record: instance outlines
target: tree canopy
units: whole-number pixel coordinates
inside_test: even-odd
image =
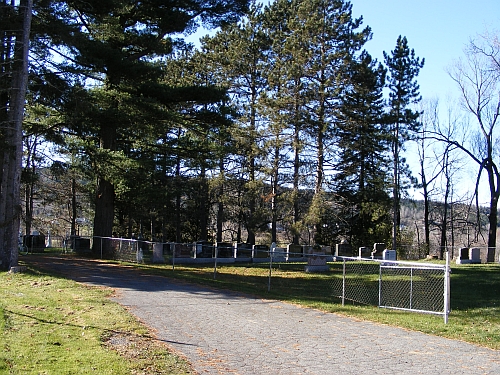
[[[142,235],[157,240],[182,242],[202,240],[256,243],[284,242],[332,245],[346,239],[355,248],[382,241],[398,247],[400,223],[400,203],[406,189],[414,182],[401,151],[419,133],[421,112],[414,109],[420,98],[417,76],[425,61],[417,57],[404,36],[397,38],[396,47],[379,63],[365,49],[365,44],[373,37],[371,28],[352,15],[352,2],[341,0],[276,0],[267,5],[241,0],[144,1],[140,2],[107,0],[90,2],[39,0],[34,7],[30,78],[25,137],[35,135],[58,148],[58,158],[64,159],[60,177],[75,185],[73,198],[91,193],[92,235],[101,237]],[[216,32],[203,38],[197,47],[184,43],[184,37],[201,26],[218,28]],[[71,220],[84,213],[80,208],[71,210]],[[36,192],[37,179],[31,181]]]

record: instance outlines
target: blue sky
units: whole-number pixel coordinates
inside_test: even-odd
[[[410,48],[414,49],[417,57],[425,58],[425,65],[421,70],[417,79],[423,99],[439,98],[441,105],[446,105],[448,98],[459,98],[459,90],[446,71],[454,62],[462,57],[464,48],[470,40],[487,31],[500,35],[500,0],[351,0],[354,18],[363,16],[363,25],[372,27],[373,38],[364,46],[372,56],[383,62],[383,51],[390,53],[394,48],[399,35],[406,36]],[[460,184],[465,191],[471,187],[477,173],[477,166],[469,162],[463,172],[462,181],[470,181],[466,184]],[[414,149],[408,153],[408,160],[412,169],[416,175],[418,160],[411,160],[416,153]],[[483,180],[480,192],[480,202],[484,204],[488,201],[486,190],[487,186]],[[194,42],[207,33],[206,29],[200,31],[189,37],[189,41]],[[260,0],[265,4],[274,0]],[[420,198],[420,194],[415,191],[415,197]]]
[[[382,51],[389,52],[394,49],[398,35],[406,36],[410,47],[414,49],[417,56],[425,58],[425,65],[417,79],[421,88],[421,93],[424,98],[438,97],[443,100],[449,95],[456,96],[458,92],[456,87],[446,71],[447,67],[463,55],[463,48],[471,38],[486,31],[500,30],[500,0],[352,0],[354,17],[363,16],[363,24],[371,27],[373,34],[372,40],[366,44],[366,49],[380,61],[384,61]]]
[[[488,30],[493,31],[500,31],[500,0],[351,0],[354,18],[363,16],[363,25],[372,27],[373,37],[365,46],[372,56],[383,62],[383,51],[389,52],[394,49],[398,35],[407,36],[409,47],[414,49],[417,56],[425,59],[425,65],[417,79],[421,88],[421,93],[424,98],[433,98],[438,97],[443,100],[449,95],[456,95],[457,89],[445,70],[455,60],[462,56],[464,47],[471,38]],[[207,30],[200,29],[196,34],[189,36],[187,40],[196,43],[202,35],[207,34]],[[266,4],[274,0],[260,0]]]
[[[373,39],[366,44],[366,49],[380,61],[383,61],[383,51],[389,52],[394,49],[398,35],[407,36],[409,47],[414,49],[417,56],[425,58],[425,64],[417,79],[423,99],[439,98],[440,106],[446,106],[449,98],[460,98],[460,93],[455,83],[449,76],[446,69],[462,56],[465,45],[473,38],[488,31],[500,34],[500,0],[479,0],[475,1],[455,0],[352,0],[354,17],[363,16],[363,24],[372,27]],[[473,190],[478,166],[464,156],[461,174],[456,183],[457,194],[462,195]],[[415,176],[418,169],[418,161],[415,149],[410,145],[407,154],[409,164]],[[489,201],[486,180],[482,179],[479,192],[479,202],[486,205]],[[422,196],[418,190],[412,193],[419,200]],[[441,108],[440,113],[446,112],[446,108]]]

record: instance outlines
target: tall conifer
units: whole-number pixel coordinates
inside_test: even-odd
[[[400,202],[402,193],[404,188],[403,183],[404,171],[408,171],[404,158],[401,158],[401,153],[404,149],[405,142],[413,138],[419,130],[420,124],[418,120],[420,113],[411,108],[412,105],[418,103],[421,99],[419,91],[419,86],[416,80],[420,70],[424,65],[424,59],[420,60],[415,54],[414,50],[409,48],[407,38],[399,36],[397,40],[395,49],[389,54],[384,51],[384,58],[389,72],[388,81],[390,92],[388,120],[392,127],[393,184],[393,229],[392,248],[396,250],[398,236],[400,224]]]
[[[381,242],[387,240],[389,233],[389,210],[387,154],[389,150],[389,131],[384,121],[384,108],[383,89],[385,85],[386,69],[364,51],[359,58],[353,62],[348,73],[349,78],[342,99],[342,107],[336,131],[336,136],[338,143],[338,154],[335,166],[334,186],[337,196],[341,197],[339,204],[342,209],[342,216],[348,219],[338,229],[340,233],[347,237],[354,247],[363,246],[371,242]]]

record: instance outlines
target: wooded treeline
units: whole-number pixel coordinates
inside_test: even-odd
[[[341,0],[277,0],[265,6],[241,0],[221,1],[63,1],[41,0],[34,3],[29,84],[25,122],[25,163],[23,172],[26,232],[32,228],[34,201],[54,204],[61,199],[66,208],[65,219],[53,218],[50,223],[75,235],[87,201],[91,205],[94,236],[129,236],[133,233],[165,241],[230,240],[254,244],[258,241],[333,244],[345,238],[355,247],[379,242],[401,244],[401,201],[407,189],[417,184],[401,154],[407,142],[417,139],[422,129],[419,88],[416,80],[425,60],[418,58],[401,35],[382,63],[373,59],[363,46],[373,36],[370,28],[352,16],[352,3]],[[181,34],[195,30],[198,24],[221,27],[215,35],[204,37],[197,48],[185,43]],[[38,170],[51,171],[49,179],[60,188],[41,191]],[[55,150],[41,157],[40,148],[49,145]]]

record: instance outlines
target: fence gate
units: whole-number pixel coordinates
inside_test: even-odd
[[[445,265],[417,263],[394,261],[382,261],[378,260],[342,257],[343,265],[341,284],[338,277],[332,284],[334,296],[342,299],[342,304],[347,300],[370,305],[376,305],[381,308],[386,308],[443,315],[446,324],[449,312],[450,280],[449,256],[447,252]]]

